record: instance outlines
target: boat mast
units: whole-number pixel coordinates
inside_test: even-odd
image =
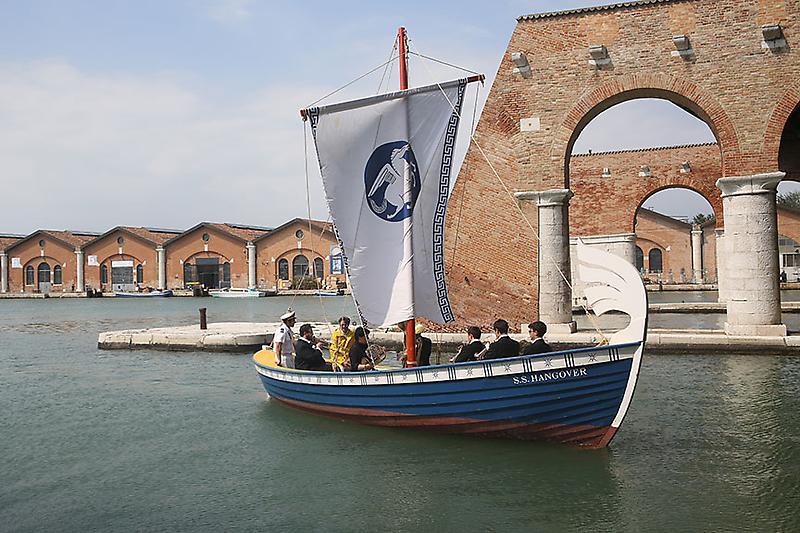
[[[404,256],[409,258],[409,289],[411,297],[411,306],[412,316],[405,324],[405,341],[407,358],[406,363],[409,367],[417,367],[415,337],[414,291],[412,226],[413,214],[413,206],[412,214],[404,219]],[[406,30],[401,25],[398,29],[397,37],[398,41],[400,90],[408,90],[407,47]],[[412,198],[413,190],[413,176],[410,165],[406,162],[404,174],[404,198]]]

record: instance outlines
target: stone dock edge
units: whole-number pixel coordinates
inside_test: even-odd
[[[200,330],[199,326],[186,326],[101,332],[98,337],[98,348],[106,350],[146,350],[167,351],[252,353],[271,343],[276,323],[214,323],[208,325],[208,330]],[[800,355],[800,335],[778,336],[730,336],[719,330],[649,330],[646,345],[646,354],[691,355],[728,355],[732,354],[753,355]],[[557,350],[596,346],[601,340],[597,333],[589,331],[580,331],[570,334],[548,334],[546,340]],[[426,334],[434,343],[434,351],[449,354],[455,353],[465,338],[463,334],[430,332]],[[402,333],[394,331],[372,331],[371,341],[389,349],[398,350],[402,348]],[[323,339],[328,339],[334,325],[317,323],[313,326],[318,336]],[[527,340],[523,334],[511,335],[518,340]]]

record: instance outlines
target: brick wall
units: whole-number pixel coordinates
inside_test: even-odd
[[[800,100],[800,3],[780,0],[677,0],[658,4],[638,4],[604,10],[520,20],[509,42],[477,128],[476,138],[505,185],[513,191],[572,187],[576,194],[571,208],[572,233],[608,234],[631,231],[637,201],[663,186],[687,185],[707,196],[721,223],[721,204],[714,183],[720,176],[747,175],[778,170],[778,150],[786,121]],[[451,297],[459,322],[487,322],[501,313],[517,325],[537,313],[536,241],[482,155],[473,145],[467,154],[448,208],[446,258]],[[581,157],[570,158],[571,147],[585,125],[604,110],[625,100],[643,97],[666,98],[708,122],[720,145],[698,155],[694,176],[687,177],[660,170],[661,161],[648,163],[654,168],[653,186],[636,183],[635,192],[612,180],[580,176]],[[781,23],[790,47],[777,53],[762,47],[761,24]],[[688,34],[696,55],[688,60],[673,56],[672,35]],[[613,63],[598,69],[589,65],[589,45],[606,45]],[[527,54],[534,75],[529,80],[513,74],[512,51]],[[539,131],[520,132],[520,119],[537,117],[541,123]],[[535,227],[537,218],[528,216]]]
[[[658,279],[665,282],[690,282],[692,277],[691,225],[676,220],[642,208],[638,213],[636,226],[637,244],[643,252],[645,269],[649,279]],[[662,267],[661,272],[655,272],[654,268],[649,259],[652,248],[658,248],[662,256]]]
[[[19,243],[8,251],[9,260],[9,292],[39,292],[37,280],[37,271],[41,263],[47,263],[50,269],[50,279],[53,280],[53,272],[57,264],[62,268],[62,283],[58,285],[52,283],[49,292],[71,292],[76,283],[76,257],[73,246],[45,234],[35,234],[26,240]],[[25,285],[25,271],[29,265],[34,269],[34,283],[30,285]],[[12,264],[15,258],[19,259],[22,268],[12,268]],[[40,246],[40,241],[44,241],[44,246]]]
[[[184,286],[183,262],[192,262],[199,257],[218,258],[221,264],[225,262],[230,263],[231,279],[231,286],[237,288],[246,288],[248,281],[248,272],[246,242],[212,226],[202,225],[186,233],[165,245],[166,254],[167,286],[171,289],[180,288]],[[203,241],[203,234],[208,234],[208,242]]]
[[[142,287],[158,287],[158,261],[156,249],[157,245],[123,230],[116,230],[96,241],[89,244],[84,248],[85,276],[86,287],[94,289],[111,290],[111,275],[112,261],[123,260],[132,260],[134,264],[134,280],[137,265],[143,265],[143,278]],[[105,265],[108,270],[108,280],[106,284],[101,284],[101,265]],[[90,265],[90,256],[96,256],[97,265]],[[122,245],[117,241],[122,238]]]
[[[303,255],[307,258],[312,274],[314,260],[318,258],[323,260],[324,281],[331,281],[329,257],[330,251],[330,246],[337,243],[330,229],[314,224],[309,228],[308,222],[303,220],[297,220],[280,227],[255,242],[257,254],[257,278],[259,286],[265,288],[275,288],[278,277],[278,264],[282,258],[288,260],[289,278],[292,279],[292,266],[296,256]],[[333,276],[333,279],[344,280],[344,275]],[[302,231],[302,238],[297,236],[298,231]]]

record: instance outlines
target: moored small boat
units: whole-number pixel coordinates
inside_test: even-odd
[[[318,291],[317,292],[317,296],[337,296],[341,295],[340,291],[336,290],[320,290]]]
[[[154,291],[133,292],[121,291],[115,291],[114,293],[115,297],[126,298],[139,298],[162,297],[169,297],[173,296],[172,290],[158,290]]]
[[[264,292],[257,289],[235,288],[227,288],[223,289],[213,289],[208,291],[209,296],[220,298],[255,298],[265,296]]]

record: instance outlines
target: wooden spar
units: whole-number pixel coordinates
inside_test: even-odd
[[[481,74],[473,75],[466,78],[466,83],[483,82],[485,79],[485,75]],[[308,116],[308,108],[303,108],[298,111],[300,115],[303,120],[307,120]]]
[[[413,215],[403,220],[407,237],[404,241],[404,255],[410,258],[409,287],[411,298],[411,304],[412,316],[405,323],[406,367],[417,367],[415,334],[414,289],[412,223]],[[400,90],[408,90],[407,40],[405,27],[400,26],[397,33],[398,45]],[[404,193],[409,198],[413,187],[413,177],[406,163]]]

